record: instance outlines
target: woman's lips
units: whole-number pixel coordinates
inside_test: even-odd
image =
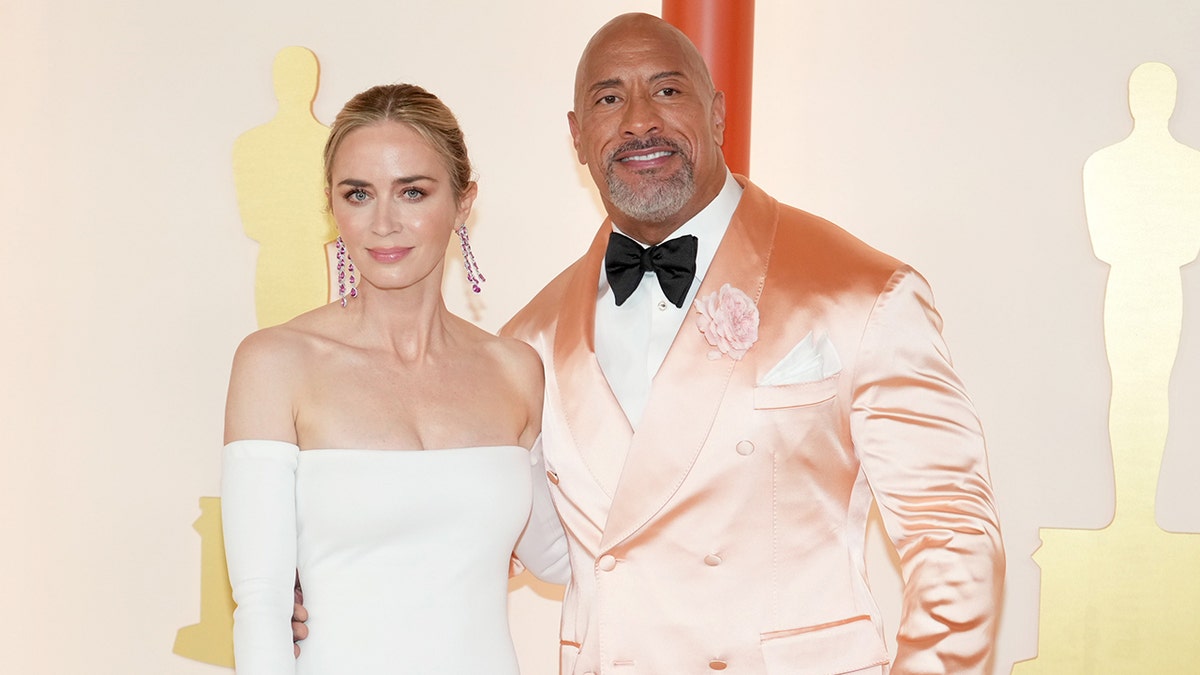
[[[382,263],[389,263],[396,262],[404,258],[412,249],[409,247],[392,247],[388,248],[371,248],[367,250],[375,261]]]

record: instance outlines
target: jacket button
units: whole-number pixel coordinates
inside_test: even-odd
[[[612,571],[616,565],[616,559],[611,555],[606,554],[597,560],[597,565],[600,570],[605,572]]]
[[[547,476],[550,482],[555,485],[559,485],[559,477],[555,472],[551,471],[547,471]]]
[[[722,558],[717,555],[713,554],[705,555],[704,561],[706,565],[713,566],[719,566],[722,562]]]
[[[727,663],[722,660],[713,660],[708,663],[710,669],[717,671],[725,670],[727,667]]]
[[[742,440],[736,444],[735,449],[738,454],[745,456],[747,456],[754,452],[755,448],[754,444],[748,440]]]

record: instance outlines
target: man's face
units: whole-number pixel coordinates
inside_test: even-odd
[[[606,27],[589,45],[577,72],[575,110],[567,115],[579,161],[587,165],[611,216],[624,228],[660,230],[664,237],[703,208],[719,191],[726,177],[721,147],[724,125],[724,102],[722,94],[713,92],[699,55],[663,25],[641,21]]]

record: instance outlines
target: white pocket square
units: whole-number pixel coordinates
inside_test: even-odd
[[[840,372],[842,365],[836,351],[826,335],[822,336],[816,340],[810,331],[797,345],[759,381],[758,385],[773,386],[819,381]]]

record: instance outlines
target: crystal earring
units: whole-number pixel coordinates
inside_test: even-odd
[[[343,309],[347,304],[347,297],[357,298],[356,277],[356,270],[354,264],[347,254],[343,239],[340,235],[336,241],[336,263],[338,286],[338,293]]]
[[[480,270],[470,245],[467,229],[464,223],[457,228],[457,233],[460,239],[467,279],[475,293],[481,293],[480,283],[486,281],[486,279]]]

